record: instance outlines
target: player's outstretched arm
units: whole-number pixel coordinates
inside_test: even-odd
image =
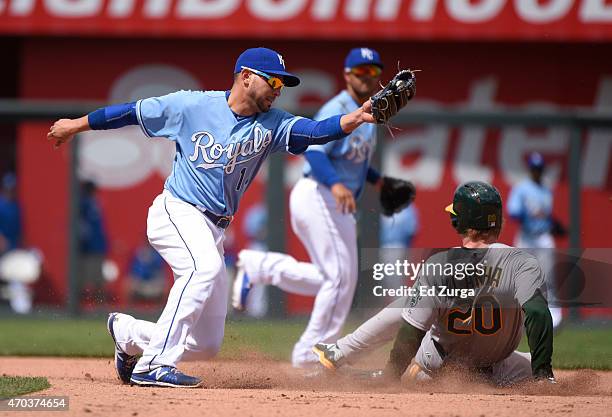
[[[54,149],[69,141],[78,133],[89,130],[101,130],[114,129],[129,125],[135,125],[139,123],[136,114],[136,102],[131,102],[104,107],[96,110],[83,117],[76,119],[61,119],[55,122],[51,127],[46,137],[53,142]]]
[[[48,140],[53,141],[53,147],[57,148],[63,144],[70,141],[77,134],[84,131],[90,130],[90,128],[87,115],[77,119],[61,119],[55,122],[51,127],[47,135]]]
[[[317,121],[305,118],[301,118],[294,123],[290,134],[288,143],[290,152],[296,154],[303,153],[310,145],[322,145],[332,141],[344,138],[363,123],[375,123],[371,113],[371,104],[367,101],[362,107],[348,114],[334,116],[321,120]]]
[[[552,369],[553,339],[553,331],[552,318],[546,300],[538,290],[533,297],[523,304],[522,308],[525,314],[525,325],[528,342],[530,348],[532,372],[535,379],[542,379],[554,381],[554,377]]]
[[[372,115],[372,106],[370,100],[366,100],[366,101],[361,107],[354,111],[348,114],[342,116],[340,120],[340,124],[343,131],[348,134],[352,132],[359,127],[362,123],[376,123],[376,121]]]

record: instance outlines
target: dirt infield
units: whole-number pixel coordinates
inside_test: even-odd
[[[377,416],[524,416],[560,415],[597,416],[612,415],[612,373],[588,371],[557,371],[559,385],[531,385],[506,389],[497,388],[475,381],[468,383],[450,375],[429,385],[388,387],[362,384],[344,377],[326,378],[306,378],[292,370],[288,364],[256,359],[185,364],[183,370],[205,378],[207,389],[196,390],[130,387],[118,384],[110,359],[21,358],[3,357],[0,361],[0,372],[5,375],[46,376],[53,387],[37,395],[66,395],[70,397],[70,410],[57,415],[143,416],[164,415],[192,416],[306,416],[332,412],[334,417]],[[19,416],[29,415],[40,416],[40,412],[25,413],[20,411]]]

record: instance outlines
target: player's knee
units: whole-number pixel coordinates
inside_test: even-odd
[[[350,274],[350,268],[346,267],[331,267],[333,268],[319,266],[319,267],[328,280],[339,284],[344,281],[346,281]]]
[[[333,284],[336,291],[342,294],[353,293],[356,287],[358,275],[352,271],[348,268],[341,268],[335,271],[329,271],[325,274],[327,279]]]
[[[219,257],[212,257],[201,262],[196,262],[196,266],[194,270],[194,274],[205,281],[214,279],[223,274],[224,270],[224,265],[223,260]]]
[[[207,360],[213,358],[217,355],[220,350],[221,342],[210,342],[203,345],[199,345],[196,347],[188,347],[186,350],[184,360]]]
[[[253,258],[256,258],[257,261],[260,261],[262,257],[263,259],[268,253],[269,252],[250,249],[244,249],[239,252],[238,256],[241,260]]]

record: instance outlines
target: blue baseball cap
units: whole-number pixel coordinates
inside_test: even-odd
[[[267,74],[281,76],[286,86],[291,87],[299,85],[300,79],[296,76],[290,73],[286,72],[284,60],[280,54],[273,50],[267,48],[259,47],[245,50],[237,59],[235,67],[234,74],[238,73],[245,67],[260,71]]]
[[[545,166],[545,162],[543,156],[538,152],[533,152],[529,155],[528,160],[528,164],[529,168],[534,169],[543,169]]]
[[[357,66],[364,65],[375,65],[383,69],[384,66],[381,60],[378,52],[372,49],[363,47],[361,48],[355,48],[350,51],[346,57],[345,62],[345,71],[348,71],[353,68]]]

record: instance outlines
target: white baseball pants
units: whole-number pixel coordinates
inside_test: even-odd
[[[182,360],[206,359],[216,355],[221,345],[224,333],[224,324],[227,311],[228,285],[223,255],[223,230],[214,225],[195,207],[173,196],[166,190],[157,196],[149,210],[147,222],[147,235],[151,244],[171,267],[175,280],[164,309],[156,323],[136,319],[124,314],[119,315],[114,327],[117,342],[126,353],[133,355],[143,354],[134,369],[134,373],[145,372],[163,365],[175,367]]]
[[[537,258],[540,264],[542,271],[546,275],[548,299],[550,304],[554,303],[556,296],[555,290],[556,286],[554,271],[554,250],[556,246],[554,239],[550,233],[545,233],[534,236],[530,236],[519,232],[515,238],[514,246],[520,248],[526,249],[530,253]],[[553,321],[553,328],[557,328],[561,324],[563,316],[561,307],[549,307]]]
[[[306,329],[295,346],[292,355],[293,366],[303,368],[318,363],[318,358],[310,351],[317,342],[334,342],[339,336],[349,312],[357,282],[358,270],[356,223],[353,214],[343,214],[337,211],[335,199],[328,188],[309,178],[303,178],[297,182],[290,195],[291,226],[305,247],[310,257],[311,263],[299,262],[289,255],[278,253],[247,250],[241,252],[239,258],[252,283],[260,283],[277,286],[285,291],[301,295],[316,296],[312,313]]]
[[[489,374],[485,375],[491,382],[502,386],[514,384],[532,377],[531,362],[531,355],[528,353],[514,351],[506,358],[492,365]],[[431,331],[428,331],[422,341],[419,349],[414,357],[414,361],[421,369],[412,376],[415,380],[428,380],[435,376],[436,372],[442,368],[447,363],[440,355],[434,344]],[[461,366],[461,360],[447,362],[455,362]]]

